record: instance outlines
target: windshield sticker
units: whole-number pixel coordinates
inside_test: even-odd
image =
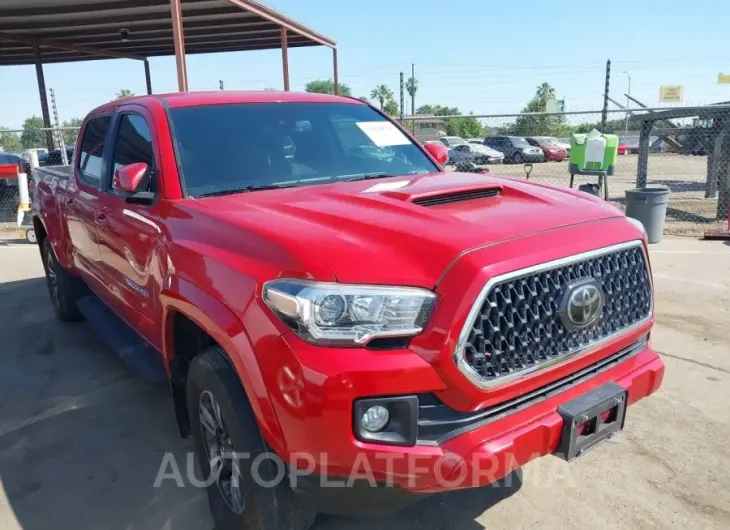
[[[384,147],[400,145],[409,145],[411,142],[394,124],[388,121],[378,121],[374,122],[357,122],[356,124],[369,138],[377,147]]]
[[[389,191],[393,190],[400,189],[407,186],[411,181],[396,181],[394,182],[386,182],[374,185],[367,189],[363,190],[363,192],[376,192]]]

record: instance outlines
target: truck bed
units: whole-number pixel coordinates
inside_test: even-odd
[[[37,181],[43,179],[44,176],[49,177],[53,177],[68,180],[72,174],[72,165],[57,165],[55,166],[49,166],[34,168],[33,173]]]

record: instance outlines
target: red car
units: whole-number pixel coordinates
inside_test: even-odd
[[[540,147],[544,154],[547,161],[555,161],[559,162],[564,160],[567,158],[568,154],[566,150],[558,144],[558,142],[555,138],[547,137],[529,137],[525,139],[532,145],[536,147]]]
[[[84,118],[71,166],[40,168],[32,215],[54,310],[61,320],[87,319],[122,357],[146,376],[167,381],[181,435],[191,435],[217,529],[300,530],[310,527],[316,512],[370,513],[396,508],[438,492],[493,484],[534,458],[554,453],[570,461],[622,430],[628,406],[654,392],[661,384],[665,367],[650,343],[654,297],[643,229],[606,201],[574,190],[485,175],[446,172],[431,153],[377,109],[357,99],[310,93],[218,91],[133,97],[108,103]]]
[[[628,155],[634,153],[636,150],[636,148],[628,145],[623,144],[619,144],[617,150],[617,154],[620,155]]]

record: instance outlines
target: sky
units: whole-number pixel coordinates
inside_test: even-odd
[[[730,3],[718,0],[613,2],[566,0],[509,2],[481,0],[370,0],[366,2],[338,2],[334,0],[267,0],[268,5],[337,41],[340,81],[348,85],[355,96],[368,96],[375,85],[387,83],[399,99],[399,72],[409,76],[412,62],[419,82],[416,104],[438,104],[458,107],[463,113],[496,114],[519,112],[543,81],[553,85],[569,111],[601,109],[607,58],[612,60],[610,96],[623,103],[631,76],[631,95],[650,106],[658,106],[660,85],[684,85],[684,104],[704,104],[730,100],[730,85],[717,85],[718,72],[730,73],[730,45],[727,39]],[[143,66],[139,61],[116,59],[44,66],[46,86],[55,90],[60,121],[83,116],[91,109],[111,99],[123,87],[139,94],[145,91]],[[283,88],[280,50],[187,56],[189,89],[194,90],[217,89],[221,79],[227,89]],[[19,129],[26,116],[41,114],[34,67],[0,67],[0,125]],[[291,89],[301,91],[308,80],[332,77],[332,53],[327,47],[289,50]],[[174,57],[150,58],[153,92],[175,91],[177,85]]]

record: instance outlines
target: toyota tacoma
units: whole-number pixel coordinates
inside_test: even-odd
[[[201,472],[209,478],[208,497],[217,528],[302,530],[311,525],[315,512],[354,513],[396,508],[438,492],[494,484],[538,456],[554,454],[570,461],[623,429],[628,406],[656,391],[663,379],[664,365],[651,345],[653,286],[643,229],[600,198],[576,191],[488,175],[446,172],[443,146],[423,146],[382,112],[358,99],[316,94],[222,91],[143,96],[111,102],[92,111],[84,120],[70,166],[39,167],[33,199],[33,219],[53,306],[61,321],[87,319],[120,355],[144,375],[169,384],[176,421],[183,436],[191,435]]]

